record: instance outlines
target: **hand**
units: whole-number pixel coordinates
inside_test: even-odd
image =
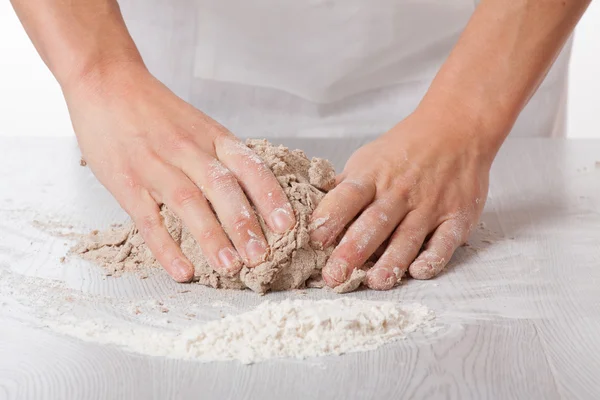
[[[225,276],[235,275],[244,263],[253,267],[266,257],[268,246],[251,203],[273,231],[283,233],[295,224],[294,214],[285,194],[274,176],[256,155],[222,126],[176,96],[147,72],[143,66],[119,66],[118,70],[93,75],[65,91],[72,120],[84,158],[96,176],[115,197],[135,222],[146,243],[162,266],[177,281],[185,282],[193,278],[194,268],[169,234],[159,213],[159,205],[164,203],[179,216],[198,242],[203,253],[214,270]]]
[[[312,225],[316,228],[311,234],[312,241],[318,245],[328,246],[350,224],[341,241],[332,254],[322,273],[327,285],[333,288],[345,281],[355,268],[360,268],[384,244],[383,253],[367,274],[367,287],[385,291],[397,285],[407,270],[415,279],[430,279],[442,271],[457,247],[465,242],[481,214],[487,194],[489,175],[493,155],[479,144],[476,135],[433,113],[418,110],[378,139],[362,147],[351,156],[338,180],[338,185],[324,197],[312,217]]]

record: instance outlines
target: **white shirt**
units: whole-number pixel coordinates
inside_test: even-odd
[[[453,47],[476,7],[474,0],[122,0],[120,4],[128,26],[150,70],[177,94],[242,137],[302,136],[307,137],[338,137],[362,135],[378,135],[390,129],[415,109],[435,75]],[[520,116],[511,133],[515,136],[564,136],[568,63],[571,47],[570,40],[539,89]]]

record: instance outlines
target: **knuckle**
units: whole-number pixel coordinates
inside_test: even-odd
[[[237,180],[235,178],[232,174],[228,172],[228,173],[221,175],[213,177],[214,178],[209,179],[209,185],[213,188],[219,190],[228,190],[232,188],[237,184]]]
[[[357,260],[363,260],[369,257],[368,250],[365,243],[355,239],[351,238],[339,243],[337,255],[349,261],[354,262]]]
[[[125,189],[129,191],[134,191],[140,187],[140,185],[137,180],[132,177],[131,175],[127,175],[123,174],[123,178],[122,182]]]
[[[203,241],[213,240],[218,237],[221,236],[222,232],[222,227],[216,225],[214,226],[207,227],[201,230],[199,239]]]
[[[180,187],[182,188],[177,188],[171,196],[173,203],[176,207],[184,208],[190,205],[194,204],[198,204],[203,196],[201,192],[197,188],[185,187]]]
[[[237,138],[223,126],[219,124],[215,123],[211,125],[213,129],[211,131],[213,135],[213,139],[214,143],[218,146],[229,140],[237,140]]]
[[[215,154],[219,153],[218,149],[219,150],[226,149],[229,144],[230,146],[232,142],[236,142],[239,140],[224,127],[221,125],[212,121],[211,126],[209,130],[209,134],[211,135],[212,139],[213,150]]]
[[[367,219],[358,219],[343,237],[342,241],[340,241],[339,246],[346,249],[356,256],[360,258],[364,257],[369,250],[371,250],[374,244],[373,240],[376,236],[377,230],[377,226],[373,224]]]
[[[418,235],[417,231],[408,231],[404,241],[406,244],[406,246],[412,249],[418,248],[422,247],[423,243],[423,241]]]
[[[462,238],[466,235],[461,231],[457,231],[451,238],[449,238],[448,250],[451,255],[459,246],[463,244],[465,240]]]
[[[457,242],[457,240],[453,237],[447,235],[443,236],[439,239],[440,246],[442,247],[442,249],[444,254],[451,254],[453,251]]]
[[[155,214],[149,214],[142,217],[141,218],[138,224],[138,228],[143,237],[146,238],[159,229],[162,225],[162,217],[157,213]]]
[[[127,153],[132,161],[132,165],[147,165],[148,162],[155,162],[159,160],[159,158],[155,151],[149,146],[149,144],[141,140],[136,146],[132,146]]]
[[[468,230],[468,226],[465,226],[465,224],[457,222],[458,223],[450,223],[446,232],[442,235],[441,239],[445,247],[452,250],[457,246],[461,244],[466,238],[466,233]]]
[[[342,197],[347,198],[360,198],[364,193],[367,189],[367,185],[361,181],[357,181],[351,180],[353,181],[344,181],[336,188],[338,192]]]
[[[414,186],[413,186],[409,184],[405,181],[399,181],[395,186],[396,196],[403,201],[407,201],[412,198],[414,191]]]
[[[365,248],[358,245],[355,245],[352,252],[349,252],[350,256],[346,257],[352,260],[362,260],[369,257],[366,249]]]
[[[167,140],[168,148],[173,152],[179,153],[184,152],[193,147],[194,147],[194,143],[187,134],[181,133],[173,133]]]
[[[121,164],[121,165],[117,167],[116,172],[113,176],[113,180],[120,186],[124,187],[126,189],[130,189],[138,187],[139,185],[138,179],[136,179],[136,174],[133,168],[125,162]]]
[[[387,200],[383,200],[379,199],[374,201],[369,207],[368,210],[363,213],[363,217],[367,217],[369,226],[385,226],[389,225],[390,221],[390,215],[392,215],[392,207]]]
[[[252,228],[251,220],[248,218],[241,216],[236,216],[230,221],[230,225],[231,229],[235,232],[248,232],[253,231]]]
[[[219,189],[229,187],[236,184],[237,182],[234,175],[224,166],[215,159],[208,167],[207,175],[207,184],[211,187]]]
[[[135,168],[135,164],[128,160],[119,160],[112,167],[114,168],[106,181],[107,187],[112,187],[126,191],[128,195],[139,195],[139,188],[141,187],[139,171]]]
[[[413,220],[406,224],[401,224],[394,234],[393,241],[398,247],[402,247],[410,249],[421,248],[425,239],[425,237],[428,231],[424,226],[426,226],[425,219],[421,218],[419,214],[410,214],[405,218]]]

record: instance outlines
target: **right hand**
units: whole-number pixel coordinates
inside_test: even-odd
[[[187,282],[193,278],[194,268],[169,234],[159,213],[159,205],[164,203],[181,218],[196,240],[211,267],[223,276],[234,276],[243,265],[256,266],[266,257],[268,246],[251,203],[273,231],[283,233],[295,225],[294,214],[285,194],[274,175],[253,152],[221,125],[178,97],[151,75],[142,64],[132,64],[114,66],[86,76],[67,88],[63,88],[78,141],[84,158],[100,182],[111,192],[135,223],[149,248],[166,271],[178,282]]]

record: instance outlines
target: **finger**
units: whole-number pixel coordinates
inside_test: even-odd
[[[268,246],[257,218],[236,178],[230,170],[204,150],[191,139],[180,136],[177,142],[170,146],[170,150],[165,153],[173,166],[183,171],[187,176],[201,191],[210,203],[226,233],[233,243],[238,253],[249,267],[256,266],[266,259]],[[226,132],[220,136],[229,136]]]
[[[171,236],[166,228],[158,206],[149,194],[144,190],[135,202],[136,206],[128,212],[131,216],[146,244],[154,256],[167,272],[178,282],[190,282],[194,275],[194,268],[190,261],[186,258]]]
[[[256,153],[242,142],[230,136],[221,135],[216,140],[216,151],[218,158],[234,175],[251,202],[273,232],[283,233],[292,228],[295,224],[294,212],[284,191],[273,173]]]
[[[200,189],[210,203],[226,233],[233,243],[239,255],[243,258],[246,265],[252,267],[261,263],[267,258],[268,245],[257,218],[236,178],[231,171],[207,152],[214,149],[207,149],[200,143],[196,144],[189,136],[179,135],[167,148],[162,150],[172,166],[183,171],[192,182]],[[222,126],[222,131],[216,136],[233,137]]]
[[[199,188],[182,173],[173,167],[164,164],[163,168],[152,171],[154,191],[159,193],[161,200],[184,222],[196,240],[209,265],[221,275],[231,277],[238,273],[244,264],[236,251]]]
[[[327,247],[336,239],[343,230],[367,205],[371,203],[375,195],[375,186],[372,184],[364,183],[360,180],[352,180],[348,179],[343,181],[327,194],[321,201],[313,213],[311,220],[311,240],[316,247]]]
[[[179,162],[183,171],[196,186],[201,190],[212,206],[227,235],[231,239],[238,253],[249,267],[258,265],[266,259],[268,246],[260,225],[256,216],[235,176],[219,161],[198,149],[189,148],[181,154]]]
[[[330,287],[334,287],[346,281],[355,269],[361,267],[368,259],[390,235],[403,217],[407,207],[402,204],[396,204],[389,200],[381,199],[372,203],[349,228],[329,259],[322,272],[324,280]]]
[[[416,258],[426,238],[429,228],[430,223],[420,212],[414,211],[407,215],[394,232],[391,237],[388,246],[375,264],[367,273],[367,278],[366,283],[369,288],[379,290],[387,290],[392,288],[399,283],[409,266]]]
[[[466,239],[466,229],[459,223],[453,220],[448,220],[440,225],[435,231],[430,239],[427,243],[423,251],[409,267],[409,272],[412,277],[416,279],[431,279],[440,273],[445,267],[450,260],[454,252]]]

